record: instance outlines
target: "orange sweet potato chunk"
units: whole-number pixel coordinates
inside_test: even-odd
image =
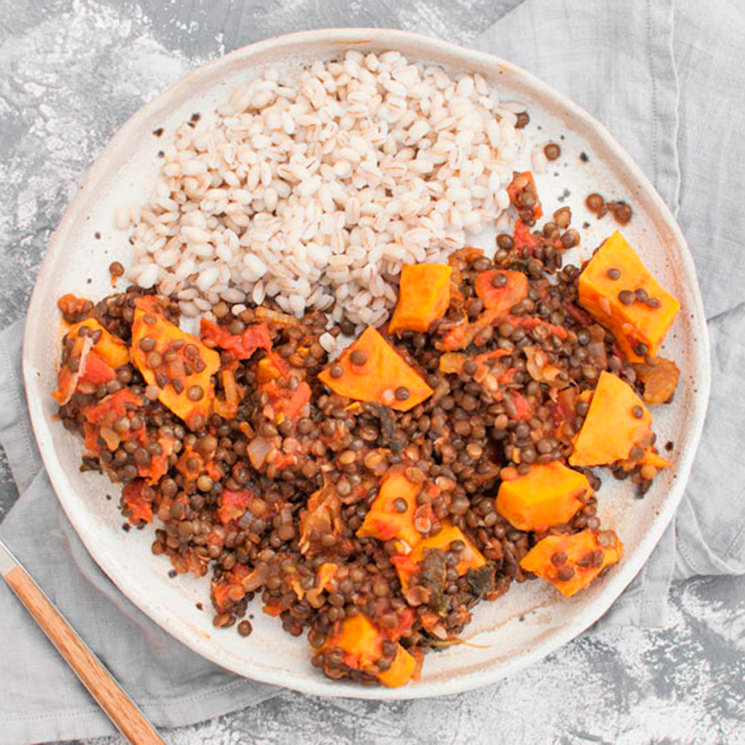
[[[497,511],[519,530],[530,531],[541,530],[568,522],[582,506],[581,495],[592,495],[592,489],[585,475],[568,467],[557,461],[551,463],[532,465],[529,472],[511,480],[502,482],[499,489],[496,502]]]
[[[495,270],[483,271],[476,275],[474,282],[475,292],[482,301],[486,309],[506,314],[510,312],[512,307],[528,296],[529,288],[527,276],[521,272],[510,270]]]
[[[450,279],[452,272],[452,267],[446,265],[424,263],[404,266],[401,271],[398,303],[389,324],[389,330],[392,334],[402,330],[426,332],[432,322],[442,317],[447,310],[450,300]]]
[[[486,561],[484,557],[478,550],[467,538],[458,527],[453,525],[448,521],[443,521],[441,530],[435,535],[420,541],[411,553],[412,560],[417,563],[422,559],[425,549],[435,549],[448,550],[451,543],[459,540],[465,544],[465,548],[456,567],[458,574],[462,575],[471,569],[477,569],[485,565]]]
[[[346,349],[338,359],[318,375],[319,379],[338,395],[362,401],[376,402],[401,411],[407,411],[428,398],[434,392],[417,371],[410,366],[376,329],[368,327],[356,341]],[[331,373],[337,367],[341,367],[342,375],[335,378]],[[405,397],[400,395],[405,390]]]
[[[154,296],[144,296],[137,299],[132,328],[131,358],[148,384],[158,387],[160,402],[182,419],[191,428],[195,428],[206,419],[211,411],[215,395],[211,377],[220,368],[220,355],[214,350],[209,348],[198,338],[183,331],[165,318]],[[141,346],[146,338],[154,341],[152,349],[145,351]],[[171,352],[174,359],[166,359],[166,352]],[[154,361],[158,363],[153,367],[153,351],[157,354]],[[201,390],[201,398],[194,394]]]
[[[390,668],[386,671],[378,674],[377,677],[378,681],[389,687],[394,688],[402,686],[412,678],[416,665],[416,660],[406,649],[399,644],[397,647],[396,654]]]
[[[450,544],[455,541],[460,541],[464,543],[465,547],[455,568],[459,575],[463,575],[471,569],[478,569],[486,564],[486,560],[479,550],[472,544],[459,528],[446,520],[442,524],[441,530],[435,535],[419,541],[410,554],[393,556],[392,560],[397,570],[404,594],[408,589],[411,576],[418,571],[418,566],[424,556],[425,550],[430,549],[449,550]]]
[[[93,343],[89,337],[76,337],[68,359],[65,363],[60,365],[57,375],[58,387],[51,394],[60,406],[66,405],[74,393],[85,369],[85,364]],[[73,369],[70,364],[74,359],[77,369]]]
[[[623,550],[622,544],[613,531],[597,531],[585,530],[572,535],[549,535],[537,542],[533,548],[521,560],[520,565],[524,570],[529,571],[553,583],[565,597],[569,597],[590,584],[604,568],[615,563],[621,558]]]
[[[323,649],[341,648],[345,653],[343,661],[349,667],[363,671],[378,661],[382,655],[382,645],[385,637],[366,616],[359,614],[348,618],[336,626],[334,632],[323,645]],[[377,680],[389,687],[400,687],[409,681],[415,669],[415,659],[399,644],[391,667],[385,673],[376,673]]]
[[[129,350],[124,342],[110,334],[95,318],[87,318],[72,325],[64,336],[65,341],[73,339],[73,346],[65,363],[60,365],[58,372],[58,389],[51,394],[61,406],[68,402],[80,383],[87,382],[95,386],[113,380],[116,376],[114,370],[129,362]],[[80,333],[84,326],[88,332]]]
[[[89,318],[72,325],[65,336],[71,338],[77,335],[82,327],[87,327],[89,336],[97,338],[92,344],[92,351],[112,368],[116,369],[128,363],[130,358],[128,349],[124,341],[112,335],[94,318]]]
[[[628,459],[633,446],[646,447],[650,438],[652,417],[646,406],[629,385],[613,374],[603,371],[600,375],[582,428],[573,441],[574,449],[569,458],[569,464],[575,466],[605,465]]]
[[[414,525],[414,514],[417,508],[416,498],[423,485],[411,482],[403,473],[394,471],[385,475],[381,483],[379,492],[357,533],[357,537],[374,537],[384,541],[399,538],[405,541],[411,546],[415,545],[423,538]],[[406,505],[405,511],[399,512],[395,506],[400,498]]]
[[[645,267],[639,257],[620,232],[616,231],[596,252],[579,277],[579,304],[614,334],[621,349],[631,362],[643,362],[645,355],[638,352],[638,344],[647,346],[647,356],[655,357],[680,308],[680,303],[661,287]],[[636,300],[627,305],[618,296],[625,291],[635,292],[643,289],[653,304]]]

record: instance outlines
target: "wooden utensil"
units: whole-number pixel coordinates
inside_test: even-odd
[[[121,733],[134,745],[165,745],[163,741],[137,707],[102,664],[90,650],[0,539],[0,574],[84,685]]]

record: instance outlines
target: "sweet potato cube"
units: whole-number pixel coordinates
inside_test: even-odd
[[[646,406],[629,385],[613,374],[603,371],[600,375],[583,426],[573,441],[574,450],[569,457],[569,464],[575,466],[605,465],[628,459],[631,451],[635,446],[646,447],[650,438],[652,417]]]
[[[339,647],[345,652],[343,661],[348,667],[363,670],[377,662],[382,657],[382,646],[385,637],[366,616],[360,614],[347,618],[335,628],[334,633],[328,638],[323,646],[324,651]],[[385,672],[376,674],[377,680],[390,687],[398,687],[408,682],[414,672],[415,664],[414,658],[399,644],[391,667]]]
[[[414,526],[414,514],[417,508],[416,498],[423,485],[411,482],[402,472],[389,472],[382,480],[379,492],[357,533],[357,537],[374,537],[386,542],[395,537],[403,540],[413,547],[421,540],[422,536]],[[407,508],[401,512],[396,508],[405,504]]]
[[[583,505],[580,497],[592,494],[592,489],[585,475],[568,467],[557,461],[531,466],[529,472],[509,481],[503,481],[500,486],[496,502],[497,511],[519,530],[530,531],[543,529],[568,522]]]
[[[130,358],[129,351],[125,342],[109,332],[94,318],[88,318],[71,326],[65,337],[72,338],[78,335],[81,327],[87,327],[89,336],[97,338],[92,343],[92,350],[112,368],[116,369],[128,363]]]
[[[395,688],[402,686],[410,680],[414,672],[416,665],[416,660],[406,649],[399,644],[397,647],[396,654],[390,668],[386,671],[378,674],[377,679],[382,683],[388,687]]]
[[[451,542],[460,541],[464,543],[465,547],[455,568],[459,575],[463,575],[471,569],[478,569],[486,564],[486,560],[480,552],[468,539],[458,527],[453,525],[448,521],[443,521],[441,530],[435,535],[420,541],[410,554],[394,556],[392,560],[396,567],[403,590],[407,591],[411,577],[418,571],[418,567],[424,556],[425,550],[430,549],[449,550]]]
[[[283,372],[276,363],[276,355],[267,356],[259,360],[256,367],[256,379],[258,383],[263,384],[271,381],[282,376]]]
[[[442,317],[447,310],[450,300],[450,279],[452,268],[446,265],[424,263],[403,266],[401,271],[398,303],[389,324],[390,334],[403,330],[426,332],[432,322]]]
[[[578,283],[579,293],[579,304],[614,334],[620,347],[630,362],[643,362],[646,356],[655,357],[680,308],[679,302],[663,289],[645,267],[639,257],[620,232],[616,231],[597,251],[580,275]],[[640,344],[646,345],[646,353],[638,348]],[[642,293],[642,299],[638,299],[637,291]]]
[[[95,318],[88,318],[74,324],[69,328],[64,337],[65,341],[72,340],[73,345],[65,364],[61,365],[58,371],[58,390],[51,394],[61,406],[68,402],[80,383],[87,382],[93,385],[97,385],[111,381],[116,377],[115,370],[129,361],[129,350],[124,342],[111,334]],[[87,328],[81,335],[83,327]]]
[[[617,562],[622,556],[622,544],[613,531],[597,531],[585,530],[572,535],[549,535],[539,541],[521,560],[520,565],[524,570],[529,571],[553,583],[565,597],[569,597],[590,584],[604,568]]]
[[[443,521],[442,528],[438,533],[419,542],[411,553],[411,557],[414,562],[419,563],[423,557],[425,549],[439,549],[445,551],[449,549],[451,543],[455,541],[462,541],[465,545],[460,560],[455,567],[459,575],[463,575],[470,569],[477,569],[485,565],[486,561],[484,557],[478,550],[467,538],[458,527],[453,525],[448,521]]]
[[[154,296],[143,296],[136,300],[132,331],[132,359],[148,384],[158,388],[161,403],[182,419],[192,429],[210,414],[214,398],[214,387],[210,378],[220,368],[220,355],[214,350],[209,348],[198,338],[183,331],[165,318]],[[166,359],[166,352],[171,352],[172,359]],[[149,338],[153,343],[143,341]]]
[[[382,637],[377,629],[362,613],[347,619],[343,622],[339,633],[331,638],[328,646],[338,646],[348,654],[344,662],[350,666],[361,669],[376,662],[381,655]]]
[[[486,309],[506,314],[510,312],[511,308],[527,297],[529,290],[528,277],[521,272],[510,270],[495,270],[483,271],[476,275],[474,282],[474,288],[477,295],[482,301]]]
[[[356,341],[345,350],[337,360],[319,374],[318,378],[339,395],[362,401],[376,402],[401,411],[407,411],[428,398],[434,392],[417,371],[412,368],[376,329],[368,327]],[[341,368],[342,374],[335,378],[330,372],[336,368]]]

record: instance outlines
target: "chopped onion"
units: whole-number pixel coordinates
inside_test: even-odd
[[[246,450],[252,465],[255,469],[259,469],[264,463],[269,452],[274,447],[271,441],[265,438],[259,437],[255,437],[248,445]]]

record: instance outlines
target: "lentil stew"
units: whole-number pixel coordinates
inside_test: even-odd
[[[619,266],[600,266],[609,252],[600,250],[584,268],[563,264],[563,254],[580,240],[565,214],[538,227],[543,212],[531,173],[516,174],[509,193],[519,216],[513,234],[499,234],[493,258],[470,246],[452,252],[446,271],[426,265],[401,273],[401,305],[394,326],[367,327],[337,359],[330,359],[320,337],[356,330],[347,322],[330,326],[328,315],[315,309],[296,319],[271,303],[248,307],[217,302],[195,336],[182,330],[176,301],[133,286],[95,303],[64,295],[58,306],[70,326],[63,339],[56,395],[62,424],[85,439],[84,468],[101,470],[122,487],[120,509],[132,526],[154,525],[152,553],[167,556],[174,572],[209,578],[215,625],[251,634],[251,623],[242,619],[254,598],[292,635],[307,635],[313,664],[328,676],[396,687],[418,676],[425,652],[456,643],[478,601],[495,602],[513,584],[542,577],[569,597],[606,572],[623,555],[620,538],[596,516],[601,481],[591,467],[604,466],[642,497],[659,471],[671,464],[656,451],[650,406],[670,402],[679,376],[674,362],[654,356],[677,310],[674,300],[657,285],[619,233],[608,239]],[[416,292],[422,277],[437,278]]]

